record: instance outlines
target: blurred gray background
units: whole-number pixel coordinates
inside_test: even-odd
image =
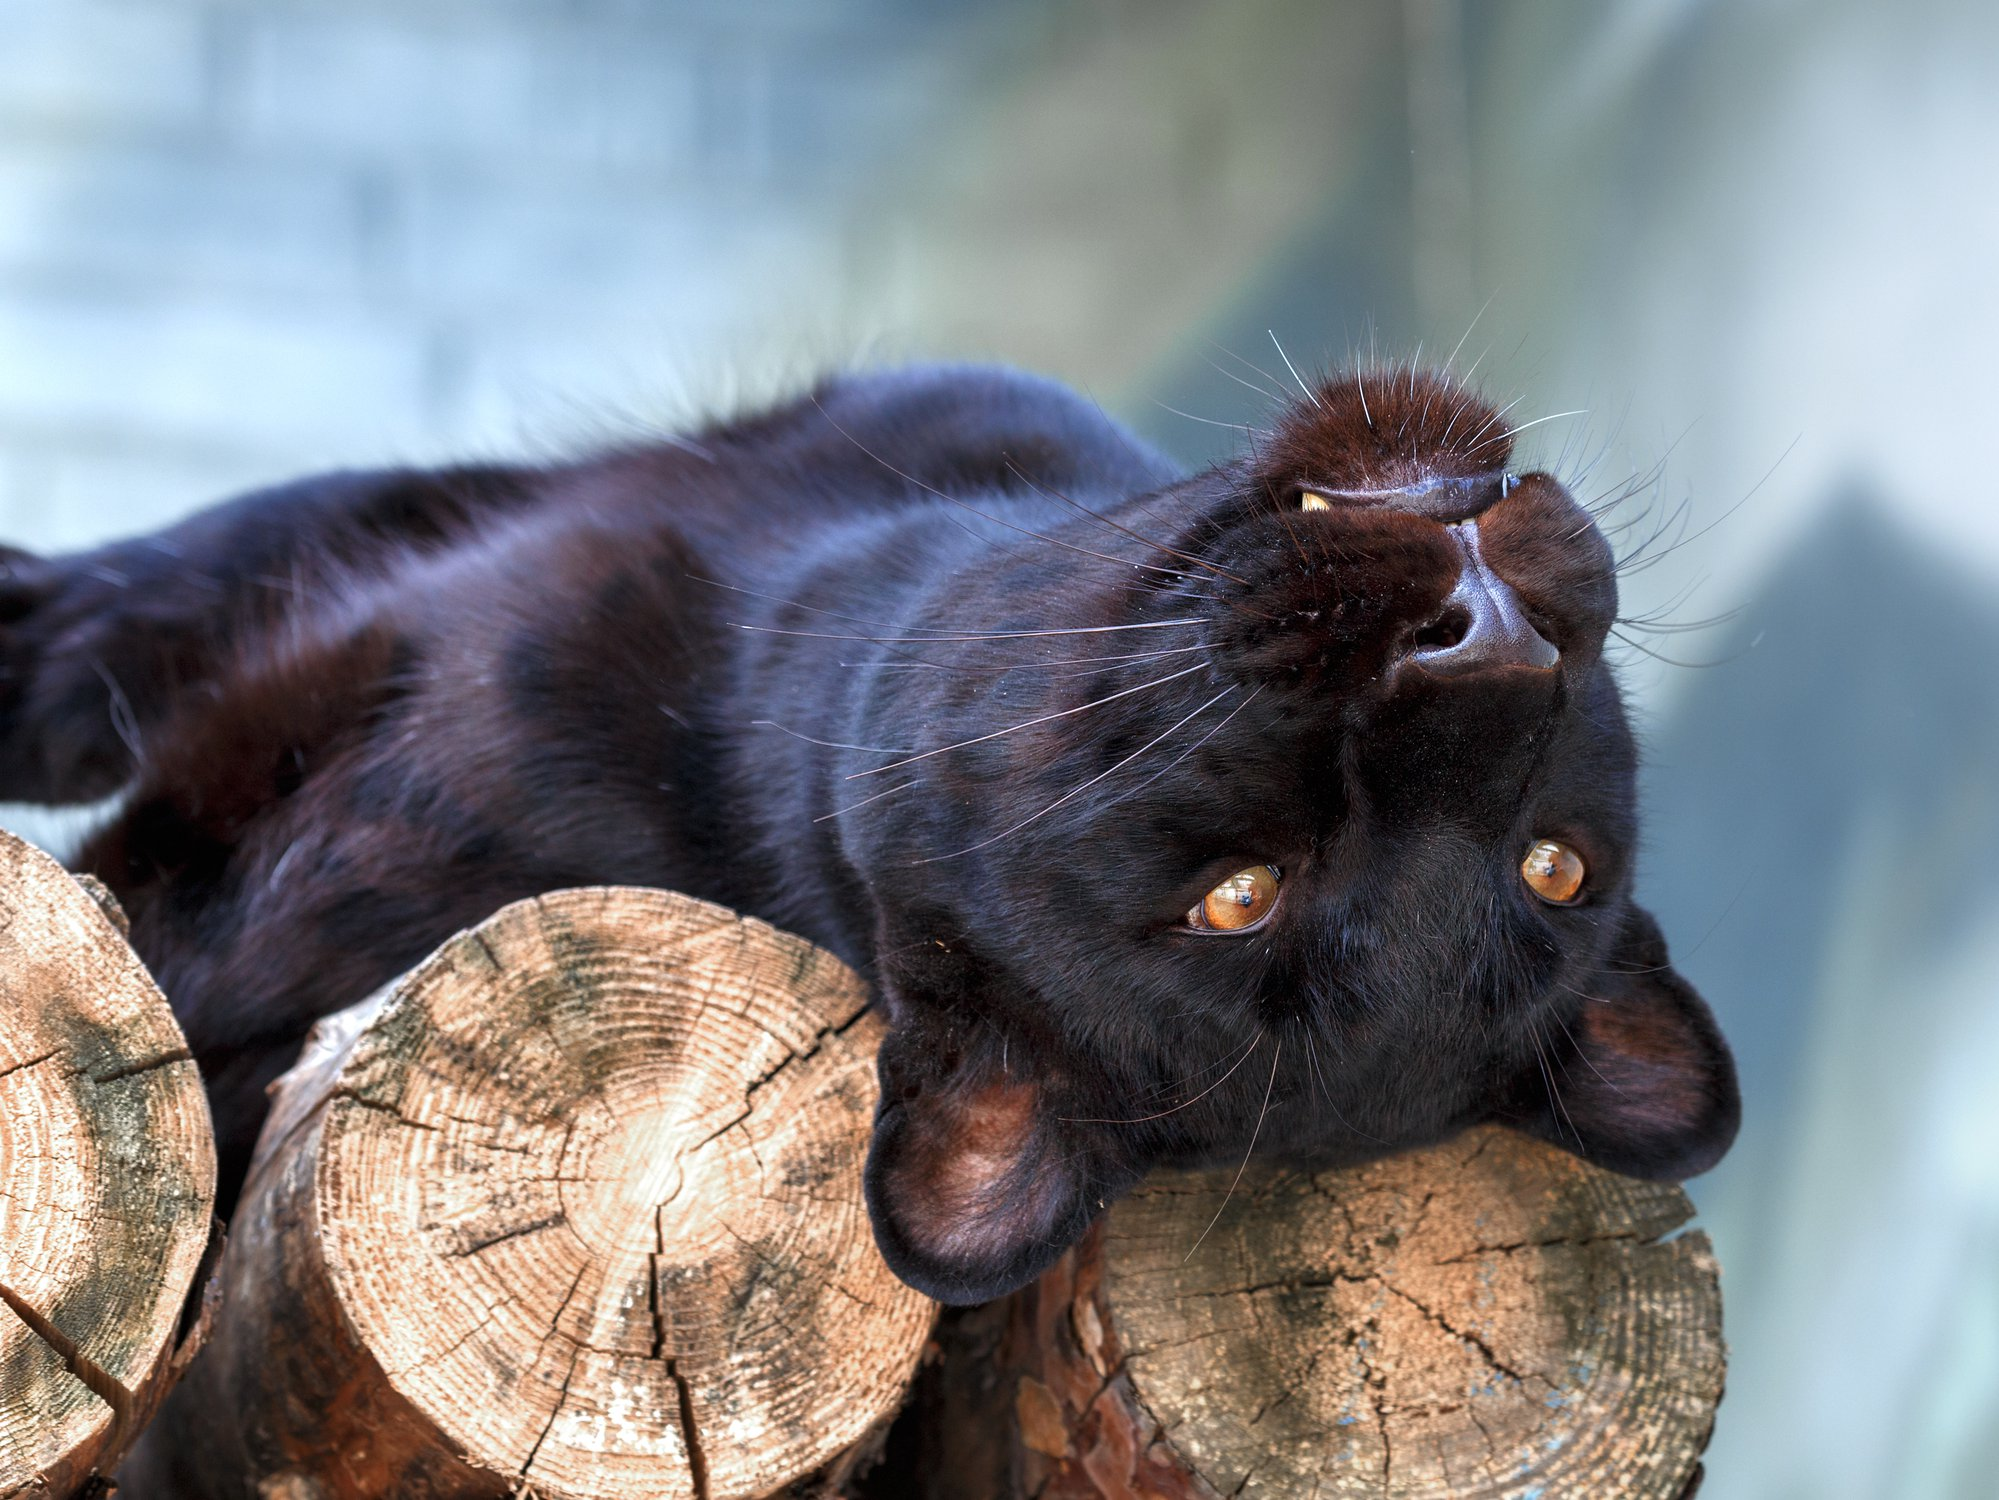
[[[155,525],[232,490],[323,466],[572,451],[783,389],[832,364],[943,354],[1010,359],[1073,381],[1190,462],[1225,453],[1282,369],[1270,329],[1300,366],[1449,354],[1532,428],[1526,452],[1598,498],[1629,488],[1625,613],[1703,629],[1631,632],[1619,651],[1651,752],[1644,890],[1740,1051],[1749,1103],[1741,1145],[1695,1192],[1723,1260],[1733,1361],[1704,1498],[1982,1497],[1999,1485],[1999,634],[1999,499],[1990,447],[1999,302],[1999,13],[1989,0],[1630,0],[1626,3],[937,0],[0,0],[0,539],[53,550]],[[56,842],[62,825],[15,809],[9,818]]]

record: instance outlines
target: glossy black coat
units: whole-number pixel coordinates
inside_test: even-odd
[[[1729,1053],[1631,893],[1634,746],[1601,648],[1616,607],[1611,551],[1555,479],[1510,475],[1500,417],[1447,380],[1406,370],[1330,380],[1230,465],[1184,476],[1071,392],[1005,370],[932,368],[838,379],[779,409],[575,465],[328,476],[234,501],[159,534],[55,560],[0,552],[0,799],[80,801],[130,783],[122,812],[81,858],[117,892],[210,1080],[230,1196],[247,1164],[269,1082],[317,1016],[353,1002],[504,902],[560,886],[612,882],[674,887],[757,914],[829,947],[867,975],[892,1024],[867,1186],[879,1244],[900,1275],[948,1301],[979,1301],[1030,1280],[1150,1165],[1266,1157],[1350,1163],[1498,1117],[1621,1170],[1674,1177],[1705,1169],[1732,1140],[1739,1106]],[[1225,876],[1267,862],[1284,877],[1270,921],[1241,936],[1190,932],[1182,915]],[[1578,905],[1546,906],[1519,879],[1520,858],[1542,836],[1573,844],[1591,872]]]

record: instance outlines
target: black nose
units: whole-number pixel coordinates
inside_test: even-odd
[[[1513,589],[1487,566],[1480,552],[1477,523],[1469,521],[1447,527],[1462,553],[1461,573],[1442,610],[1416,633],[1408,659],[1411,664],[1435,676],[1453,676],[1504,667],[1550,670],[1558,664],[1560,652],[1530,624]]]

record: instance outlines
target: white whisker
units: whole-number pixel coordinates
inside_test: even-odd
[[[876,747],[823,740],[792,730],[775,721],[765,720],[750,721],[752,727],[769,727],[800,741],[825,748],[835,748],[870,753],[903,754],[909,753],[909,747]]]
[[[727,622],[734,628],[749,632],[792,637],[902,645],[930,645],[1107,633],[1131,630],[1156,629],[1212,623],[1209,618],[1203,617],[1097,627],[1071,627],[1039,630],[893,637],[801,631],[736,622]]]
[[[1136,787],[1113,798],[1107,807],[1115,806],[1142,791],[1198,750],[1223,729],[1261,693],[1266,684],[1259,684],[1250,694],[1206,734],[1164,767]]]
[[[1183,726],[1236,689],[1232,683],[1147,743],[1109,768],[1086,781],[1036,813],[977,843],[949,854],[924,858],[913,862],[923,864],[954,858],[985,848],[1016,832],[1061,807],[1093,786],[1102,781],[1169,737]]]
[[[1062,1117],[1066,1123],[1138,1124],[1164,1118],[1192,1106],[1220,1087],[1247,1061],[1267,1033],[1267,1027],[1262,1027],[1236,1060],[1221,1077],[1198,1094],[1178,1105],[1147,1116],[1128,1118],[1092,1118]]]
[[[1469,451],[1476,451],[1476,447],[1482,447],[1488,444],[1510,440],[1525,431],[1549,421],[1581,415],[1588,416],[1588,409],[1575,409],[1568,411],[1554,413],[1513,427],[1478,445]]]
[[[898,792],[920,784],[920,777],[906,782],[874,794],[829,813],[818,816],[812,820],[815,824],[833,819]]]
[[[1183,1265],[1190,1260],[1225,1211],[1249,1163],[1263,1123],[1266,1118],[1283,1045],[1283,1038],[1280,1034],[1273,1055],[1273,1062],[1259,1114],[1242,1162],[1224,1197],[1224,1201],[1183,1259]]]
[[[1207,668],[1204,661],[1164,677],[1121,690],[1084,704],[1031,719],[1005,729],[907,757],[906,759],[849,775],[846,779],[850,780],[872,775],[907,764],[1002,737],[1044,723],[1074,715],[1144,690],[1162,685]]]
[[[1323,406],[1299,375],[1295,367],[1279,341],[1273,330],[1267,330],[1272,342],[1284,363],[1299,387],[1301,393],[1308,402],[1316,408]]]

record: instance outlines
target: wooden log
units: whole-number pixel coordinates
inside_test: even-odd
[[[1224,1209],[1234,1172],[1154,1176],[1111,1211],[1097,1233],[1003,1310],[958,1317],[944,1329],[945,1356],[918,1394],[920,1431],[905,1462],[931,1496],[1107,1500],[1230,1496],[1673,1500],[1694,1488],[1725,1373],[1717,1269],[1703,1233],[1661,1239],[1692,1213],[1680,1189],[1611,1174],[1496,1126],[1436,1147],[1345,1172],[1248,1174]]]
[[[183,1316],[212,1232],[215,1163],[212,1131],[199,1077],[166,1002],[125,940],[122,915],[102,888],[88,889],[46,854],[0,832],[0,1496],[64,1497],[95,1486],[151,1416],[193,1346],[183,1341]]]
[[[746,1497],[839,1486],[900,1404],[936,1309],[890,1275],[874,1247],[860,1194],[880,1027],[852,973],[803,941],[703,902],[655,891],[592,888],[519,903],[450,942],[403,980],[323,1028],[278,1088],[222,1268],[225,1302],[209,1346],[148,1442],[147,1493],[341,1500],[391,1496]]]

